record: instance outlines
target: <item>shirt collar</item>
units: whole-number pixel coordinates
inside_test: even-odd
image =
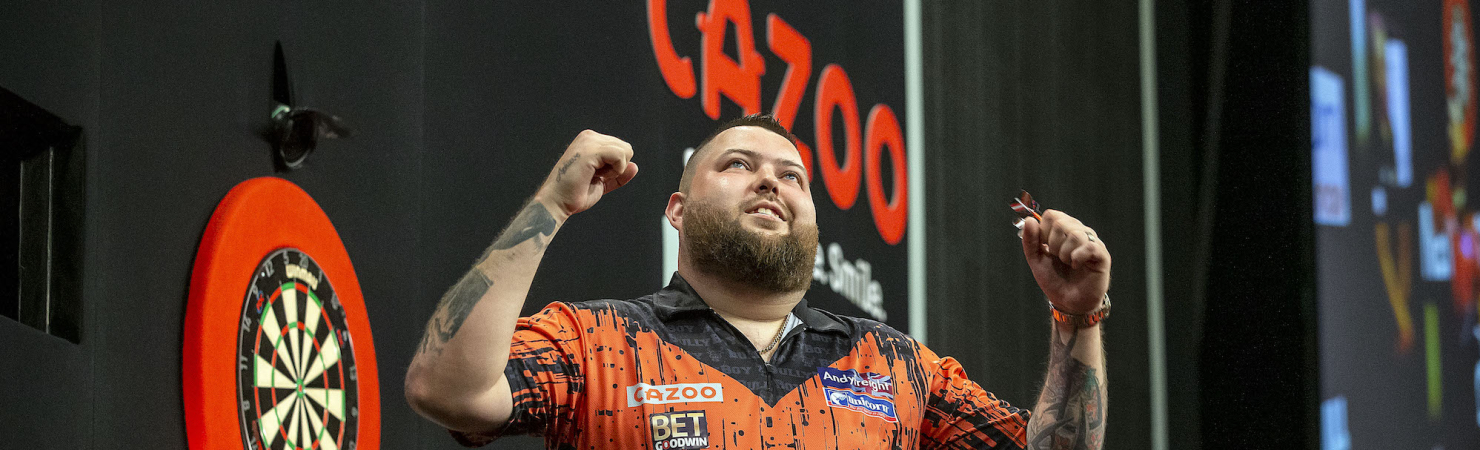
[[[668,321],[675,317],[689,313],[711,310],[710,308],[681,276],[675,271],[668,286],[657,293],[654,300],[655,312],[659,320]],[[834,315],[809,307],[806,299],[802,299],[791,312],[806,325],[808,329],[848,334],[848,330],[844,323]]]

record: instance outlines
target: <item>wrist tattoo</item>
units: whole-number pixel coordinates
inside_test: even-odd
[[[562,181],[563,177],[569,168],[577,161],[580,156],[580,153],[576,153],[564,164],[561,167],[558,171],[556,181]]]
[[[1072,356],[1072,350],[1079,341],[1079,329],[1071,330],[1066,343],[1059,335],[1064,332],[1055,326],[1052,356],[1044,389],[1038,401],[1039,410],[1034,412],[1028,425],[1029,449],[1088,449],[1097,450],[1102,448],[1105,419],[1105,389],[1103,374]]]

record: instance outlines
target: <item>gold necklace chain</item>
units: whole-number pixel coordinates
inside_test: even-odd
[[[766,354],[775,348],[779,342],[786,328],[786,326],[790,321],[791,317],[789,313],[788,316],[784,319],[771,343],[764,349],[760,351],[760,354]]]

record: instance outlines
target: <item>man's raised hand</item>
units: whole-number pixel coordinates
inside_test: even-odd
[[[588,209],[597,203],[603,195],[631,181],[638,173],[638,165],[631,161],[633,154],[631,145],[620,139],[585,129],[573,140],[536,194],[536,199],[545,202],[562,221],[571,215]]]
[[[1030,217],[1025,219],[1022,242],[1024,254],[1038,284],[1055,308],[1065,313],[1078,314],[1090,312],[1098,307],[1109,288],[1111,259],[1105,244],[1094,231],[1073,217],[1056,210],[1049,210],[1042,214],[1042,224]]]

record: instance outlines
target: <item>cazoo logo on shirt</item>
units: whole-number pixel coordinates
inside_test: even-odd
[[[629,407],[634,407],[643,404],[663,404],[689,402],[723,402],[722,384],[718,383],[697,383],[662,385],[650,385],[643,383],[627,387],[627,402]]]

